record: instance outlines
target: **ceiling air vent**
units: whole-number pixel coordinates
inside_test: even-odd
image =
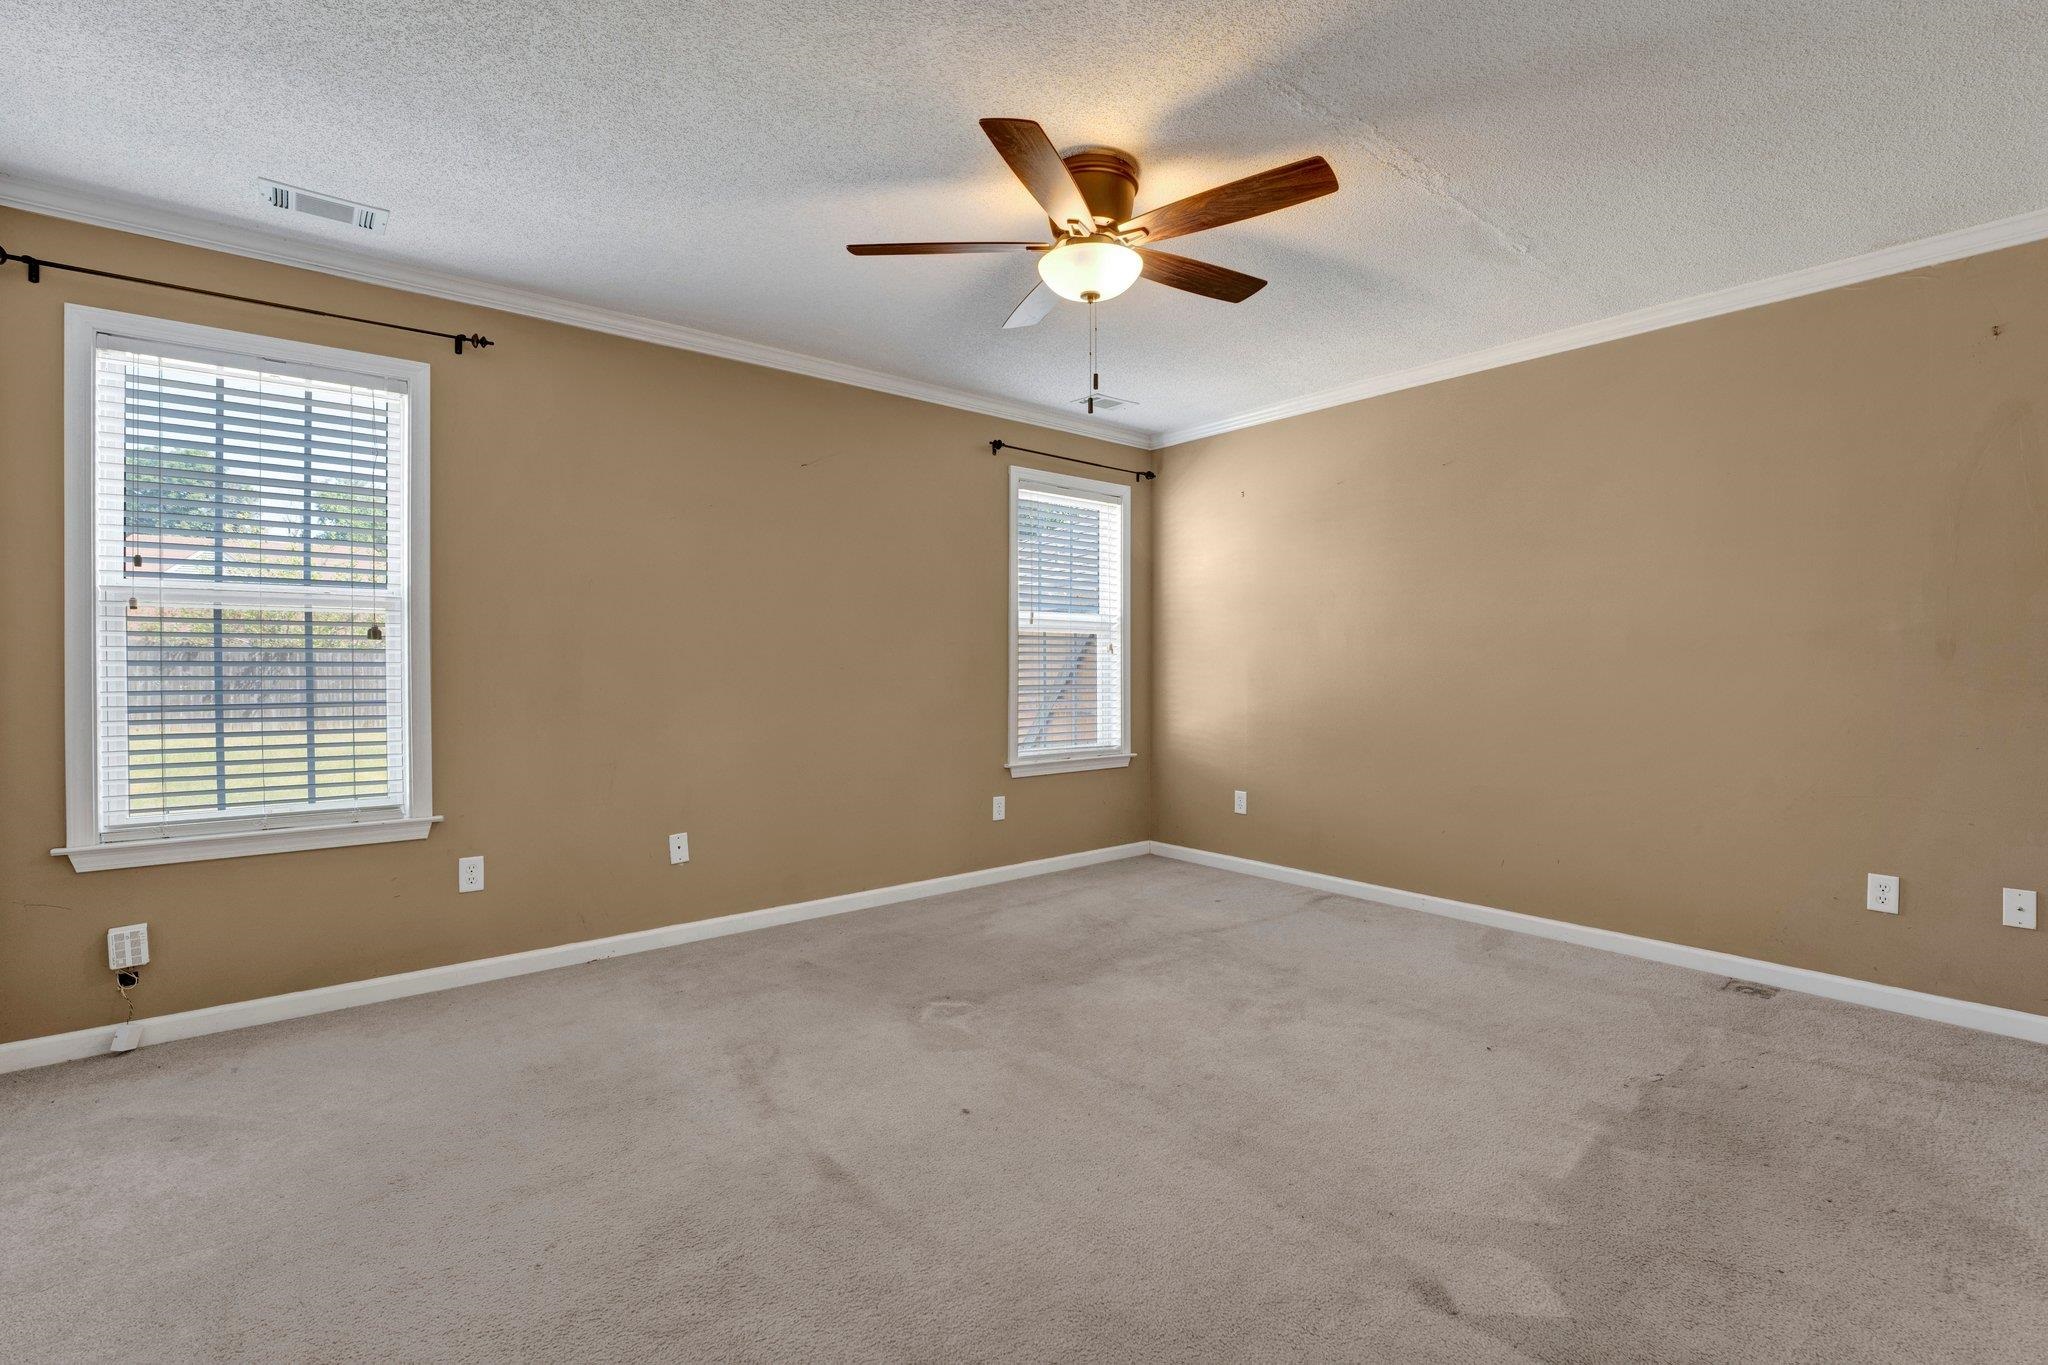
[[[1110,411],[1123,406],[1137,406],[1136,400],[1121,399],[1099,391],[1092,395],[1093,401],[1093,412],[1098,413]],[[1087,407],[1091,395],[1084,395],[1069,402],[1078,406]]]
[[[331,223],[381,233],[386,227],[389,211],[343,200],[265,179],[259,179],[265,203],[274,209],[307,214]]]

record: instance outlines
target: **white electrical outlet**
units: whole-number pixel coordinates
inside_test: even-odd
[[[2035,890],[2004,888],[2002,922],[2005,926],[2031,930],[2037,927],[2036,917],[2037,899]]]
[[[1241,789],[1234,792],[1233,805],[1234,813],[1241,815],[1248,814],[1248,802],[1247,793]]]
[[[690,859],[689,845],[687,833],[677,833],[669,836],[668,841],[669,860],[671,864],[687,863]]]
[[[484,859],[481,855],[461,858],[458,865],[458,892],[476,892],[484,889],[485,881]]]
[[[107,931],[108,965],[110,970],[119,971],[140,967],[150,961],[146,922],[112,928]]]
[[[992,821],[1002,821],[1006,819],[1006,796],[994,796],[992,802]]]
[[[1899,879],[1896,875],[1878,874],[1868,874],[1866,904],[1868,910],[1895,915],[1899,913],[1900,891]]]

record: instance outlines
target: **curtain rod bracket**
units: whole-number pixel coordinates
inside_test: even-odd
[[[28,284],[37,284],[41,283],[41,262],[36,258],[25,255],[11,255],[4,248],[0,248],[0,267],[12,261],[20,261],[26,268]]]
[[[1133,470],[1020,446],[996,438],[988,442],[992,456],[997,456],[1005,449],[1015,450],[1057,460],[1086,465],[1094,468],[1132,475],[1134,483],[1156,479],[1156,473],[1151,470]]]
[[[463,335],[279,302],[267,299],[206,289],[150,278],[45,260],[19,253],[11,253],[0,246],[0,267],[19,261],[26,268],[28,284],[39,284],[45,268],[272,308],[311,316],[327,318],[452,340],[458,356],[464,354],[465,347],[480,350],[495,344],[480,334]]]

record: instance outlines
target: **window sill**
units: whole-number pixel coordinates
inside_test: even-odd
[[[224,833],[119,841],[53,849],[51,855],[69,857],[76,872],[145,866],[367,844],[424,839],[442,816],[432,816],[325,824],[289,826]]]
[[[1127,767],[1134,755],[1126,753],[1098,754],[1064,758],[1054,757],[1012,760],[1006,765],[1013,778]]]

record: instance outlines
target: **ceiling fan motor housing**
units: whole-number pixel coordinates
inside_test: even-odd
[[[1117,148],[1102,146],[1084,146],[1064,155],[1062,159],[1098,226],[1108,226],[1127,221],[1132,217],[1139,177],[1139,163],[1134,156]]]

